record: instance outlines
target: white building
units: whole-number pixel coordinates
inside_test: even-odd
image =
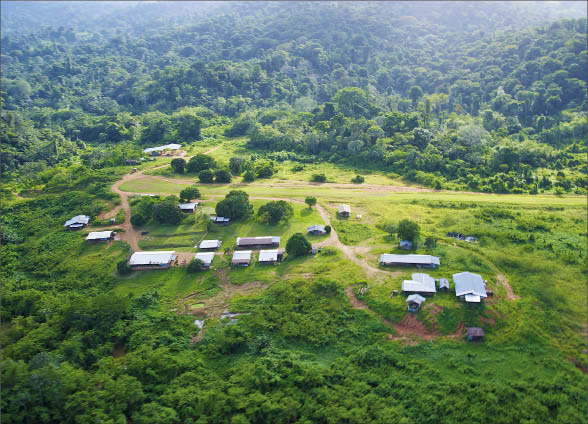
[[[215,256],[215,252],[200,252],[195,255],[195,259],[200,259],[198,260],[202,261],[203,265],[206,269],[210,267]]]
[[[200,242],[199,246],[195,246],[195,248],[197,247],[202,250],[216,250],[221,247],[222,241],[220,240],[204,240]]]
[[[402,288],[403,292],[412,293],[418,293],[427,294],[436,293],[436,289],[435,280],[427,274],[421,273],[412,273],[412,280],[404,280],[402,284]]]
[[[408,254],[410,255],[390,254],[382,254],[379,261],[382,266],[401,266],[412,265],[420,267],[432,268],[436,268],[440,265],[440,261],[439,257],[428,255]]]
[[[232,258],[232,265],[241,266],[249,266],[251,262],[251,256],[252,252],[251,250],[248,250],[244,251],[235,251]]]
[[[153,252],[134,252],[129,261],[129,265],[134,269],[165,269],[170,267],[173,261],[177,260],[177,256],[174,251],[157,251]]]
[[[463,273],[454,274],[453,279],[455,283],[456,296],[457,296],[469,303],[480,303],[482,299],[487,297],[484,281],[480,275],[468,272],[461,272]]]

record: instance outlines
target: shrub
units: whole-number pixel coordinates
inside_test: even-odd
[[[319,174],[313,174],[311,178],[311,182],[326,182],[327,178],[325,174],[323,173]]]
[[[243,177],[243,181],[245,182],[249,182],[254,181],[255,177],[255,175],[253,171],[249,170],[247,171],[246,171]]]
[[[165,200],[155,205],[153,213],[154,218],[157,222],[167,224],[174,224],[176,225],[180,223],[182,218],[182,213],[175,200]]]
[[[195,273],[203,270],[204,266],[203,262],[199,259],[193,258],[190,262],[187,267],[187,272],[191,273]]]
[[[119,275],[127,275],[131,273],[132,272],[132,268],[129,264],[127,259],[126,259],[119,261],[117,264],[117,271]]]
[[[216,169],[216,164],[215,160],[211,157],[203,154],[197,154],[190,159],[187,165],[187,170],[190,172],[198,172],[209,169]]]
[[[291,169],[292,172],[299,172],[304,170],[304,166],[300,164],[295,164]]]
[[[243,170],[244,165],[246,161],[246,159],[242,157],[231,157],[229,161],[229,168],[232,174],[235,175],[240,175]]]
[[[312,247],[310,243],[302,233],[296,233],[291,236],[287,242],[286,247],[286,252],[290,255],[296,257],[306,255],[310,253],[312,249]]]
[[[224,169],[217,169],[215,172],[215,182],[218,183],[230,183],[232,178],[231,174],[228,170]]]
[[[360,175],[356,175],[355,177],[351,179],[351,182],[358,184],[364,183],[365,179],[364,177]]]
[[[214,175],[212,171],[208,169],[207,169],[200,171],[198,175],[199,181],[202,183],[212,183]]]
[[[436,240],[432,237],[427,237],[424,244],[427,249],[433,249],[436,245]]]
[[[180,158],[176,158],[172,160],[170,165],[175,173],[183,173],[186,165],[186,161],[184,159]]]
[[[330,234],[331,230],[331,228],[328,224],[326,227],[325,225],[325,230],[326,234]]]
[[[132,215],[130,220],[132,225],[138,227],[144,225],[147,221],[147,220],[143,215],[139,214],[134,214],[136,215]]]
[[[262,178],[267,178],[271,177],[274,173],[274,168],[270,165],[265,165],[257,170],[257,177]]]

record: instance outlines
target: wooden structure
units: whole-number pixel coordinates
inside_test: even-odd
[[[351,210],[349,205],[347,204],[342,204],[338,206],[338,208],[337,213],[339,217],[342,217],[346,218],[350,217],[351,213]]]
[[[485,334],[482,328],[478,327],[470,327],[472,328],[467,328],[466,332],[468,340],[471,341],[479,341],[484,339],[485,335]]]

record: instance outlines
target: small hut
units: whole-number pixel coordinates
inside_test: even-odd
[[[447,292],[448,291],[450,287],[448,279],[444,278],[440,278],[439,281],[439,291],[443,292]]]
[[[485,336],[485,334],[482,328],[478,327],[473,327],[471,328],[467,328],[467,332],[466,333],[469,341],[477,341],[482,340]]]
[[[409,296],[408,296],[406,300],[408,304],[408,311],[413,312],[418,312],[418,309],[419,311],[421,305],[426,299],[418,294],[413,294]]]

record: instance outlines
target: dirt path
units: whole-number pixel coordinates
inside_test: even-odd
[[[116,193],[121,197],[121,204],[105,214],[106,215],[115,216],[121,208],[125,211],[124,223],[120,225],[124,230],[124,232],[118,234],[119,239],[129,244],[134,252],[138,252],[141,251],[138,242],[140,235],[133,227],[130,220],[131,216],[131,208],[127,197],[136,194],[119,189],[121,185],[129,181],[147,177],[144,173],[147,169],[133,173],[129,173],[125,175],[111,186],[111,190]],[[164,163],[148,170],[160,169],[170,165],[169,163]],[[221,146],[219,145],[204,152],[206,154],[216,151]],[[186,152],[182,152],[180,156],[184,156]],[[185,157],[186,161],[192,157]]]

